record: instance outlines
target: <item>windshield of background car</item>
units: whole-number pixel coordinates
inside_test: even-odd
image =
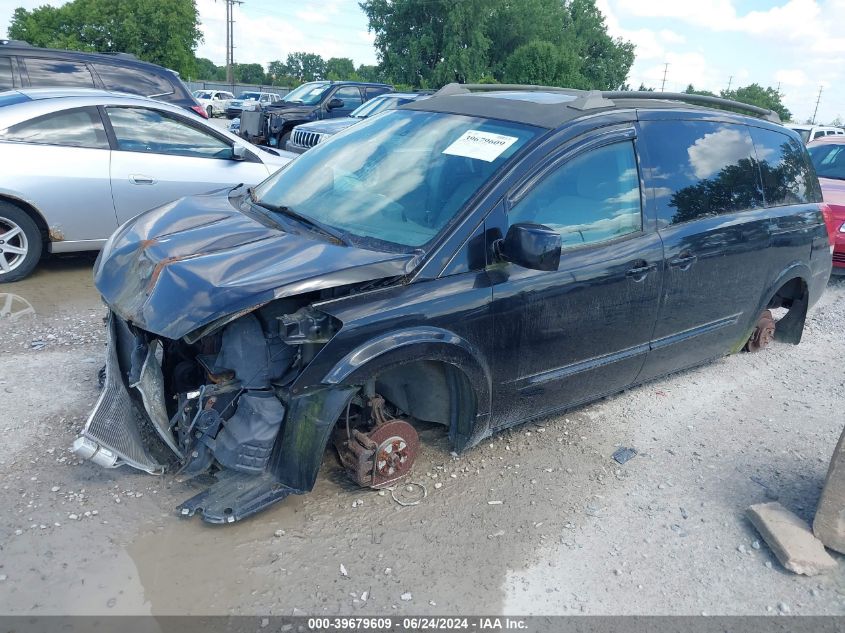
[[[411,99],[401,99],[394,97],[375,97],[361,105],[350,114],[350,117],[361,118],[365,118],[386,110],[395,109],[413,100]]]
[[[240,94],[238,98],[242,100],[258,100],[262,93],[254,92],[245,92]]]
[[[845,144],[821,144],[807,148],[818,177],[845,180]]]
[[[352,243],[409,251],[427,244],[455,217],[469,199],[522,147],[543,130],[528,125],[474,117],[418,111],[393,110],[361,122],[311,149],[257,187],[254,192],[257,202],[267,207],[285,207],[344,232]]]
[[[313,105],[319,102],[326,90],[330,84],[325,82],[311,82],[300,86],[284,96],[284,101],[307,105]]]
[[[212,92],[210,91],[195,91],[193,94],[194,97],[200,99],[211,99],[212,97]]]

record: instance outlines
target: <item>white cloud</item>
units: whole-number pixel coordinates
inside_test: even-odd
[[[808,83],[808,78],[806,73],[800,69],[783,69],[775,72],[775,80],[786,87],[802,87]]]
[[[737,129],[731,128],[724,128],[714,133],[706,134],[687,149],[690,164],[696,177],[700,179],[707,178],[715,174],[727,164],[735,163],[742,159],[753,155],[754,149],[750,136]]]

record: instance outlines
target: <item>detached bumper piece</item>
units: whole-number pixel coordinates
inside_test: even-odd
[[[159,433],[155,430],[130,394],[124,383],[118,356],[118,346],[121,342],[116,319],[112,314],[108,322],[108,346],[104,388],[80,436],[75,440],[72,449],[76,455],[105,467],[114,468],[125,464],[152,474],[162,474],[166,467],[166,461],[159,456],[170,449],[164,446]],[[149,351],[155,363],[154,350]],[[164,450],[154,451],[158,444]],[[125,338],[130,335],[127,330]]]
[[[298,491],[285,486],[269,473],[256,476],[224,470],[216,474],[217,482],[207,489],[182,503],[177,509],[182,516],[187,518],[199,513],[204,521],[215,524],[230,523],[245,518]]]

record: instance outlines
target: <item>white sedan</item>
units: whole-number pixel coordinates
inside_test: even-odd
[[[209,119],[217,115],[224,115],[230,101],[234,99],[234,95],[230,92],[218,90],[195,90],[192,94],[203,107],[206,111]]]
[[[90,89],[27,89],[0,92],[0,235],[0,283],[22,279],[34,269],[44,249],[51,252],[99,250],[117,227],[144,211],[182,197],[240,184],[258,184],[290,161],[296,155],[258,147],[212,125],[181,108],[147,98]]]

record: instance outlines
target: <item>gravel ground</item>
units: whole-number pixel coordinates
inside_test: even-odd
[[[579,410],[502,433],[461,456],[453,457],[441,429],[423,429],[424,449],[411,479],[425,484],[429,495],[417,506],[401,507],[386,495],[352,486],[329,453],[314,491],[233,526],[215,527],[174,516],[173,507],[195,491],[172,477],[155,478],[126,468],[109,471],[77,460],[67,450],[97,397],[96,372],[103,358],[103,308],[90,281],[90,258],[53,258],[27,281],[0,287],[0,428],[4,433],[0,479],[0,613],[12,614],[466,614],[489,613],[526,614],[845,614],[845,563],[829,575],[807,578],[784,571],[743,515],[748,505],[774,499],[811,521],[833,448],[845,422],[845,380],[839,368],[845,353],[845,281],[833,281],[808,320],[804,341],[799,347],[778,344],[757,355],[742,354],[620,394]],[[620,467],[609,456],[620,447],[636,447],[638,455]]]

